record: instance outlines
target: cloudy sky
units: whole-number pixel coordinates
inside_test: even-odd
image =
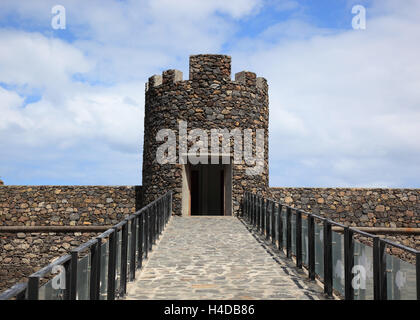
[[[254,71],[268,80],[270,88],[270,186],[367,187],[420,187],[420,0],[299,0],[125,0],[0,0],[0,177],[8,184],[24,185],[33,184],[128,185],[141,184],[141,162],[143,131],[144,84],[149,76],[174,68],[184,71],[184,79],[188,77],[188,56],[206,52],[232,55],[232,73],[244,70]],[[367,11],[366,30],[353,30],[352,25],[352,6],[362,4]],[[58,4],[66,8],[66,29],[52,29],[52,7]]]

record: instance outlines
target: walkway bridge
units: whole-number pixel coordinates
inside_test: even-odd
[[[135,213],[94,239],[87,242],[29,277],[26,283],[17,284],[0,295],[0,299],[59,300],[104,300],[125,299],[130,300],[163,299],[177,300],[214,299],[227,300],[278,299],[316,300],[329,298],[358,299],[420,299],[420,252],[313,214],[307,213],[249,193],[244,194],[241,217],[214,216],[180,217],[172,216],[172,191],[163,196]],[[397,247],[416,257],[416,265],[410,264],[388,254],[387,247]],[[361,237],[372,240],[372,247],[359,241]]]

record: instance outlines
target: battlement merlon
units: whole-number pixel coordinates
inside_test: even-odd
[[[171,69],[164,71],[162,74],[163,81],[161,82],[164,84],[174,83],[176,82],[183,81],[183,74],[181,71],[174,69]]]
[[[162,79],[163,79],[162,75],[154,75],[150,77],[149,76],[148,83],[146,83],[146,91],[147,91],[151,88],[156,87],[162,84]]]
[[[198,55],[191,55],[189,59],[189,80],[196,81],[204,80],[205,81],[231,81],[231,57],[227,55],[213,54],[200,54]]]
[[[181,71],[174,69],[170,69],[163,72],[162,75],[154,75],[149,78],[147,83],[145,85],[145,91],[147,92],[150,88],[157,87],[163,84],[166,84],[179,82],[183,80],[183,74]]]
[[[257,88],[262,90],[267,93],[268,91],[268,84],[267,80],[263,77],[257,77],[256,80],[256,84]]]
[[[246,71],[242,71],[235,74],[235,81],[239,83],[244,85],[256,87],[256,75],[254,72]]]

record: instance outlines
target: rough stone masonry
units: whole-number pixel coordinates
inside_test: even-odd
[[[264,164],[263,173],[256,175],[246,175],[247,163],[233,164],[232,183],[232,200],[233,214],[239,214],[241,198],[245,190],[261,193],[265,194],[268,187],[268,88],[267,81],[261,77],[257,77],[253,72],[243,71],[236,74],[233,82],[231,78],[231,57],[224,55],[194,55],[190,57],[189,72],[189,80],[183,80],[182,72],[177,70],[166,70],[163,74],[150,77],[146,87],[143,158],[143,193],[146,204],[169,190],[174,190],[174,197],[173,210],[176,215],[181,215],[182,183],[182,164],[159,164],[156,160],[156,150],[161,143],[156,141],[156,135],[160,129],[170,129],[178,133],[178,127],[180,120],[188,123],[188,131],[198,128],[207,130],[225,128],[229,130],[239,129],[264,129],[264,149],[257,151],[264,152]],[[257,150],[255,139],[253,135],[253,153]],[[231,139],[231,154],[233,154],[233,139]],[[177,155],[180,156],[179,141],[177,147]]]

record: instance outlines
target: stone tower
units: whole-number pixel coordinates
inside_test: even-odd
[[[189,80],[183,80],[182,72],[177,70],[166,70],[163,74],[150,77],[146,86],[143,157],[143,197],[145,205],[170,189],[174,191],[173,213],[177,215],[238,215],[243,192],[247,190],[265,194],[268,184],[268,87],[266,79],[256,76],[254,72],[243,71],[235,74],[235,80],[231,81],[231,56],[210,54],[190,56],[189,67]]]

